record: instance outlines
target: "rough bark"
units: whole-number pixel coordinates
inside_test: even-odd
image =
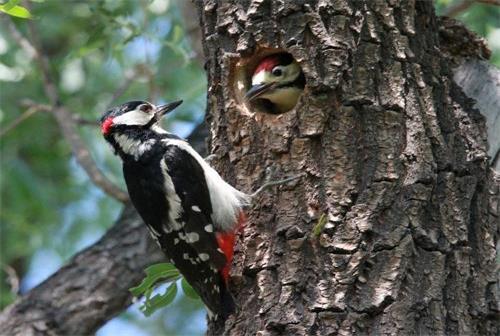
[[[284,1],[254,0],[218,1],[197,1],[203,29],[209,86],[208,104],[211,126],[211,147],[220,159],[218,169],[229,180],[244,190],[255,188],[270,172],[281,177],[306,171],[307,177],[294,185],[267,192],[258,198],[249,214],[249,221],[239,241],[232,273],[233,287],[240,310],[226,322],[223,330],[210,326],[209,335],[349,335],[353,334],[424,335],[496,335],[498,330],[496,294],[495,253],[498,218],[498,182],[489,168],[485,145],[485,121],[453,80],[449,60],[439,48],[438,26],[431,1]],[[279,115],[249,111],[238,98],[237,87],[234,82],[238,64],[250,64],[263,48],[278,48],[290,52],[302,65],[308,84],[295,110]],[[324,215],[328,221],[317,236],[313,232]]]

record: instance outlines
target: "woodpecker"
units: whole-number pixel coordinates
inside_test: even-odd
[[[273,108],[277,112],[285,112],[291,110],[296,104],[300,95],[304,88],[305,84],[305,78],[300,66],[289,53],[278,53],[263,58],[256,67],[252,76],[252,85],[245,95],[246,99],[251,102],[257,99],[264,99],[271,103]]]
[[[157,106],[145,101],[131,101],[108,110],[101,119],[101,130],[104,137],[123,161],[123,172],[131,201],[166,255],[200,296],[208,309],[210,318],[214,320],[221,316],[224,320],[234,311],[235,305],[227,286],[230,266],[232,261],[235,236],[246,220],[243,208],[248,202],[249,195],[239,191],[224,181],[218,173],[183,139],[162,129],[158,124],[162,117],[183,102],[179,101]]]

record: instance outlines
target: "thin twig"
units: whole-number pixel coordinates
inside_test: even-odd
[[[76,123],[70,111],[62,105],[57,89],[50,76],[49,64],[47,59],[42,53],[42,49],[40,45],[36,30],[33,25],[33,22],[27,22],[32,43],[22,36],[13,23],[9,21],[9,28],[14,39],[26,50],[35,50],[34,56],[39,65],[42,75],[43,87],[48,98],[52,106],[51,111],[59,126],[64,137],[70,145],[78,163],[80,164],[94,184],[102,189],[105,193],[122,202],[127,202],[129,199],[128,194],[115,185],[108,179],[104,175],[96,165],[87,147],[77,131]]]
[[[306,175],[305,173],[302,173],[297,175],[286,178],[281,180],[273,181],[268,182],[264,184],[252,194],[248,195],[250,199],[253,199],[265,190],[273,186],[278,185],[284,184],[300,178]]]
[[[29,108],[24,112],[17,118],[8,125],[2,129],[0,131],[0,138],[4,136],[10,131],[17,127],[17,126],[40,110],[33,107]]]
[[[33,108],[39,111],[48,112],[52,112],[52,111],[55,107],[49,106],[51,105],[37,103],[29,99],[26,99],[21,101],[20,105],[24,107],[31,108]],[[81,117],[75,113],[71,112],[72,117],[76,124],[88,126],[93,126],[95,127],[100,125],[100,123],[96,120],[91,120]]]
[[[12,37],[21,47],[28,55],[29,58],[33,58],[37,56],[37,51],[31,44],[17,29],[12,21],[8,20],[7,22],[7,26]]]
[[[100,126],[100,123],[96,120],[91,120],[75,115],[73,115],[73,119],[77,124],[87,126],[92,126],[97,127],[95,126]]]
[[[462,12],[467,10],[467,9],[473,5],[478,3],[490,5],[500,6],[500,0],[465,0],[460,2],[453,6],[450,6],[443,14],[443,16],[451,17],[455,17],[462,13]]]
[[[24,99],[20,101],[19,105],[26,108],[34,108],[38,110],[39,111],[47,112],[51,112],[53,108],[53,107],[47,104],[38,103],[30,99]]]

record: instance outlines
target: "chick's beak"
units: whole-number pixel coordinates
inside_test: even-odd
[[[271,90],[276,86],[277,82],[272,81],[274,82],[271,82],[259,84],[254,85],[249,89],[245,95],[245,98],[249,101],[250,101],[257,98],[263,94]]]
[[[164,116],[175,109],[177,107],[184,101],[180,100],[178,101],[176,101],[162,105],[161,105],[156,108],[155,117],[156,120],[159,120]]]

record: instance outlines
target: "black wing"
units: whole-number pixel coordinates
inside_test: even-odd
[[[210,196],[204,173],[202,168],[195,158],[183,149],[175,145],[168,145],[164,157],[165,162],[168,169],[168,174],[171,178],[176,192],[180,199],[183,211],[179,219],[180,223],[184,223],[183,230],[186,237],[185,239],[196,251],[200,259],[207,262],[217,269],[221,269],[226,264],[226,259],[223,253],[219,251],[217,241],[215,237],[213,222],[211,224],[212,205],[211,207]]]
[[[175,255],[179,249],[183,251],[182,261],[180,255],[174,257],[176,266],[201,297],[209,309],[224,316],[229,314],[234,309],[232,299],[221,276],[220,270],[224,267],[227,261],[225,256],[219,248],[216,238],[213,224],[211,220],[212,208],[210,200],[210,196],[203,169],[193,156],[181,147],[174,145],[167,145],[164,158],[168,170],[168,174],[172,180],[176,193],[180,199],[183,210],[178,221],[183,224],[182,230],[184,235],[184,239],[175,241],[179,248],[170,249]],[[189,262],[185,260],[187,250]]]
[[[205,227],[210,224],[212,210],[207,186],[202,168],[191,155],[175,145],[164,147],[145,164],[135,161],[124,162],[123,170],[129,193],[133,204],[165,253],[200,296],[210,311],[224,317],[230,314],[234,309],[234,304],[219,270],[227,263],[225,257],[218,249],[215,233],[206,231]],[[176,193],[181,201],[181,208],[186,210],[181,212],[179,217],[174,224],[178,227],[183,223],[179,230],[173,230],[169,214],[175,205],[165,193],[167,178],[171,179]],[[199,240],[191,242],[194,236],[189,233],[195,233],[199,235]],[[162,163],[166,165],[168,172],[163,172]],[[203,260],[205,256],[201,253],[205,253],[209,256],[208,260]]]

